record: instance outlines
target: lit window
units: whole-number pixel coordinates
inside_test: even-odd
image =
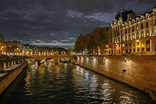
[[[156,30],[155,28],[154,33],[156,36]]]
[[[136,30],[139,30],[139,27],[137,25]]]
[[[147,30],[146,35],[149,36],[149,32]]]
[[[144,37],[144,33],[142,31],[141,36]]]
[[[122,39],[124,40],[122,41],[125,41],[124,35]]]
[[[134,33],[132,36],[133,36],[133,39],[135,39]]]
[[[122,47],[125,47],[125,44],[122,44]]]

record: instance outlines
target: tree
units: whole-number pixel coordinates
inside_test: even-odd
[[[75,43],[75,47],[76,51],[80,52],[84,52],[83,51],[85,48],[84,36],[82,35],[78,36],[78,37]]]
[[[91,51],[97,49],[97,47],[98,47],[102,48],[103,44],[108,42],[108,34],[109,36],[108,28],[101,28],[99,27],[97,28],[93,31],[92,32],[87,34],[83,36],[82,35],[78,36],[78,38],[76,40],[75,45],[75,49],[78,51],[83,51],[84,49],[88,49],[86,50]]]

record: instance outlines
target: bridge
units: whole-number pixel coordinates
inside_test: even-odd
[[[56,60],[61,60],[61,58],[67,58],[72,61],[74,61],[76,57],[77,56],[72,56],[58,55],[54,55],[48,56],[43,55],[39,56],[31,56],[31,58],[33,58],[39,61],[46,59],[50,59],[49,58]]]

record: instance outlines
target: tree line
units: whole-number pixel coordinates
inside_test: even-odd
[[[82,35],[82,34],[77,37],[79,38],[77,38],[75,43],[75,47],[74,47],[77,52],[82,52],[86,49],[90,52],[91,52],[98,47],[102,48],[104,44],[104,43],[108,43],[109,28],[103,28],[99,27],[97,28],[90,33],[86,34],[87,35]]]

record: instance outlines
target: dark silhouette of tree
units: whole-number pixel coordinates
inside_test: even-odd
[[[88,49],[88,51],[92,51],[93,50],[98,48],[96,47],[100,47],[100,49],[103,45],[103,44],[108,42],[108,37],[109,33],[108,32],[108,28],[101,28],[99,27],[97,28],[93,31],[92,32],[85,35],[84,36],[80,35],[76,40],[75,45],[75,49],[78,51],[83,51],[84,49]]]
[[[75,43],[75,47],[76,51],[80,52],[84,52],[83,51],[85,48],[84,36],[82,35],[78,36],[78,37]]]

